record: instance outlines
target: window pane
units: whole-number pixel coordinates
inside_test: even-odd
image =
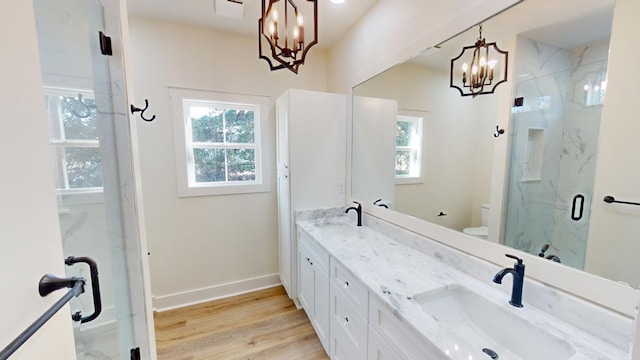
[[[228,109],[225,114],[225,119],[227,135],[226,141],[229,143],[255,143],[254,124],[254,112],[242,110]]]
[[[223,143],[224,141],[223,116],[224,110],[219,108],[214,108],[191,106],[190,109],[190,114],[192,126],[192,137],[194,142],[206,142]]]
[[[396,175],[409,175],[411,171],[410,164],[411,166],[411,158],[412,150],[396,150]]]
[[[256,179],[255,150],[251,149],[229,149],[228,152],[228,181],[253,181]]]
[[[102,187],[101,168],[99,149],[94,147],[76,148],[71,147],[65,149],[65,157],[67,169],[69,188],[77,188]]]
[[[60,147],[56,147],[52,146],[51,149],[51,156],[52,166],[54,174],[54,178],[56,189],[66,189],[65,182],[65,173],[66,171],[63,163],[61,162],[64,157],[65,149]]]
[[[60,97],[61,113],[65,136],[66,139],[89,139],[94,140],[98,139],[97,135],[96,120],[96,113],[95,100],[91,98],[86,98],[80,94],[75,97]]]
[[[222,149],[209,149],[193,148],[194,157],[195,177],[196,182],[222,182],[226,181],[225,170],[225,151]]]
[[[397,121],[396,138],[396,146],[408,146],[410,145],[412,130],[412,122],[404,121]]]

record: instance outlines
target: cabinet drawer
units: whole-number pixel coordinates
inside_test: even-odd
[[[368,291],[364,284],[340,263],[333,258],[331,258],[331,273],[330,278],[335,285],[345,296],[350,301],[351,301],[359,313],[366,317],[368,313]]]
[[[329,255],[327,251],[321,246],[312,238],[305,231],[299,230],[299,243],[304,244],[310,252],[310,260],[312,260],[314,269],[318,270],[325,274],[329,275]]]
[[[369,325],[385,342],[391,349],[403,359],[411,359],[415,360],[430,359],[445,359],[449,357],[440,351],[437,347],[424,337],[413,331],[405,324],[400,320],[376,298],[372,295],[370,301]]]
[[[331,302],[330,306],[331,314],[331,328],[330,332],[332,340],[332,345],[336,344],[338,346],[344,348],[346,347],[350,349],[349,353],[354,356],[353,359],[366,359],[367,349],[367,321],[344,296],[341,291],[337,288],[336,284],[331,284],[330,293]]]
[[[359,359],[363,360],[367,358],[362,356],[357,356],[357,350],[354,345],[340,330],[336,330],[332,329],[332,334],[335,334],[335,336],[332,335],[332,341],[330,347],[331,350],[330,357],[333,360],[355,360]]]

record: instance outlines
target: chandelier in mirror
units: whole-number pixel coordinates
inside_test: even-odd
[[[474,96],[493,93],[498,85],[507,81],[508,52],[500,49],[495,42],[487,43],[482,36],[482,23],[479,26],[479,36],[475,44],[470,46],[465,46],[460,54],[455,58],[451,60],[450,79],[450,87],[458,89],[462,96]]]
[[[286,68],[297,74],[299,66],[304,64],[307,53],[311,47],[317,43],[318,32],[317,27],[317,0],[302,0],[299,5],[293,0],[262,0],[262,15],[258,22],[259,28],[259,58],[266,60],[272,71]]]

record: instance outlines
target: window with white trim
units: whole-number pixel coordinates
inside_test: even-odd
[[[47,117],[52,161],[54,172],[56,189],[58,193],[65,194],[102,192],[102,174],[97,125],[95,100],[92,91],[55,88],[45,88],[45,104],[47,111]]]
[[[423,125],[423,116],[403,115],[401,114],[397,116],[396,137],[396,164],[395,168],[396,178],[396,183],[415,183],[422,182],[422,164],[421,157],[422,153]]]
[[[176,138],[176,161],[178,168],[178,188],[180,196],[195,196],[268,191],[262,147],[263,137],[261,129],[268,113],[268,98],[258,96],[176,89],[170,89],[174,110],[174,118]]]

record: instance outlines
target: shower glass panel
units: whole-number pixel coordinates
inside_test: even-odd
[[[601,112],[606,86],[607,60],[580,65],[570,70],[562,71],[518,82],[516,88],[516,98],[523,98],[523,105],[512,108],[512,140],[504,243],[509,246],[538,256],[545,244],[550,245],[544,256],[556,255],[562,263],[583,270],[587,242],[590,208],[592,199]]]
[[[65,256],[88,256],[98,263],[100,288],[102,296],[102,312],[98,318],[85,324],[74,323],[77,359],[131,359],[131,350],[140,347],[148,351],[148,345],[142,275],[133,188],[133,176],[130,154],[130,132],[126,111],[126,99],[122,58],[117,56],[105,56],[101,54],[98,33],[106,28],[119,31],[118,0],[35,0],[34,4],[46,108],[51,154],[52,172],[55,179],[60,225]],[[86,292],[70,302],[72,314],[79,310],[85,317],[93,312],[89,268],[81,264],[66,267],[68,276],[80,276],[87,279]],[[113,36],[114,48],[120,44],[120,33],[107,34]]]

